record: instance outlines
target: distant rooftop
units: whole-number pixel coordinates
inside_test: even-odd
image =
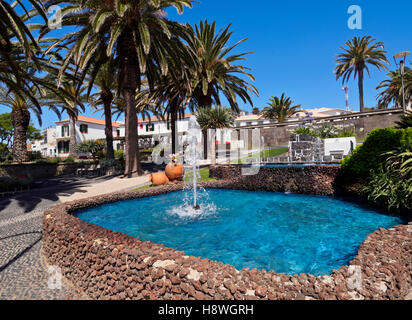
[[[77,121],[96,124],[102,125],[105,125],[105,120],[103,119],[98,119],[80,115],[77,117]],[[115,127],[120,127],[124,125],[124,123],[118,122],[112,122],[112,126]],[[64,120],[55,122],[56,124],[69,122],[70,120],[71,119],[66,119]]]

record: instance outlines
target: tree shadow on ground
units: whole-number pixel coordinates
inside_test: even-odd
[[[2,198],[0,198],[0,218],[8,213],[17,212],[29,213],[34,210],[46,208],[53,206],[59,203],[59,195],[71,195],[77,193],[86,193],[86,191],[81,189],[90,185],[93,183],[103,182],[112,179],[114,177],[112,176],[103,177],[89,177],[91,178],[83,177],[67,177],[55,178],[43,181],[40,185],[43,187],[31,190]]]

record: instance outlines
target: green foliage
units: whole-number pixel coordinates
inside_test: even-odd
[[[200,108],[196,111],[196,115],[197,121],[202,129],[221,129],[229,127],[234,124],[234,118],[231,110],[222,106],[218,105],[212,108],[208,107],[204,107]]]
[[[62,161],[65,163],[74,163],[75,161],[76,160],[72,157],[68,157]]]
[[[323,122],[318,125],[309,124],[307,125],[301,126],[294,130],[294,134],[305,134],[309,135],[323,139],[333,138],[354,137],[355,135],[353,125],[341,128],[332,124],[325,122]]]
[[[11,148],[13,135],[14,135],[14,129],[12,125],[11,117],[11,113],[3,113],[5,114],[0,114],[0,144],[4,144],[10,148]],[[27,130],[27,139],[31,141],[36,140],[42,139],[41,133],[39,129],[35,128],[33,124],[30,124]]]
[[[301,105],[292,105],[294,102],[289,98],[283,92],[280,98],[276,96],[271,98],[269,102],[266,107],[262,111],[262,115],[266,118],[270,119],[274,119],[281,123],[287,121],[285,120],[300,111]]]
[[[304,135],[302,134],[310,135],[314,135],[314,133],[312,129],[308,127],[298,127],[300,128],[295,129],[293,133],[299,135]]]
[[[124,161],[125,157],[124,156],[124,151],[122,150],[115,150],[114,153],[115,155],[115,159],[122,161]]]
[[[401,141],[406,135],[410,135],[412,132],[406,133],[406,130],[391,128],[386,128],[384,129],[376,129],[371,131],[362,145],[358,146],[352,153],[351,155],[343,160],[341,164],[341,170],[349,177],[359,177],[366,178],[370,177],[371,171],[378,171],[381,169],[382,165],[388,157],[388,156],[384,154],[401,146]]]
[[[261,152],[260,155],[262,157],[277,157],[290,151],[288,147],[282,147],[280,148],[275,148],[266,150]]]
[[[81,143],[76,146],[77,152],[81,153],[90,154],[92,155],[93,159],[100,158],[98,159],[103,159],[104,157],[103,150],[105,150],[106,144],[105,140],[99,139],[95,140],[87,140],[82,143]],[[100,156],[98,155],[101,154]]]
[[[373,201],[379,205],[387,207],[389,211],[397,213],[411,212],[412,208],[412,128],[409,128],[405,133],[401,141],[401,147],[387,153],[388,157],[383,168],[376,172],[373,172],[369,184],[365,187],[369,200]]]
[[[40,151],[29,151],[28,153],[29,157],[29,161],[34,161],[43,159],[43,157]]]
[[[396,122],[398,128],[404,129],[412,127],[412,111],[407,111],[406,114],[401,116],[400,118],[401,118],[399,122]]]
[[[47,162],[51,164],[58,164],[60,161],[60,159],[56,157],[54,158],[50,158],[46,159]]]
[[[380,169],[380,171],[372,174],[372,177],[365,189],[368,194],[368,199],[381,206],[385,207],[390,211],[395,213],[410,212],[412,209],[412,194],[411,179],[407,179],[404,175],[400,174],[397,170],[393,170],[389,168],[384,169]]]

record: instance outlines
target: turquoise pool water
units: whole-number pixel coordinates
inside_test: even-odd
[[[125,233],[138,238],[164,244],[169,247],[184,251],[189,255],[199,256],[232,265],[239,269],[246,267],[270,270],[285,274],[308,273],[316,275],[329,274],[333,269],[337,269],[354,258],[360,245],[369,234],[380,228],[388,228],[403,222],[400,218],[384,215],[360,205],[327,197],[276,193],[212,189],[200,193],[201,211],[195,211],[189,206],[191,193],[187,191],[180,191],[158,196],[109,204],[76,213],[79,218],[112,230]]]

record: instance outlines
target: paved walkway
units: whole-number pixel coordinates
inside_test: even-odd
[[[35,190],[0,199],[0,300],[31,299],[35,300],[44,299],[51,300],[74,299],[86,299],[67,282],[63,281],[61,290],[51,290],[48,286],[48,267],[41,256],[42,238],[42,217],[44,210],[62,202],[72,201],[101,194],[137,188],[148,183],[148,176],[130,179],[110,178],[63,178],[50,181],[51,187]]]

